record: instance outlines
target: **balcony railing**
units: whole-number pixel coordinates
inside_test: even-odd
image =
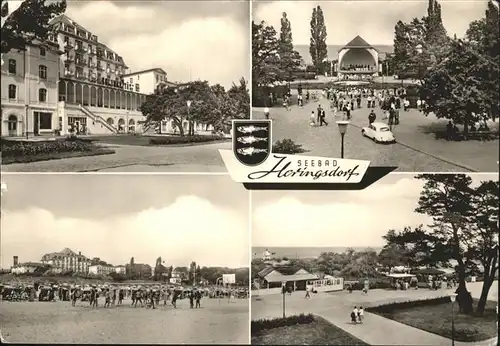
[[[66,62],[73,62],[75,59],[75,57],[71,55],[68,55],[66,58]]]
[[[81,52],[87,52],[87,49],[85,47],[81,46],[76,46],[76,51]]]
[[[74,72],[70,70],[65,70],[64,72],[64,76],[73,76],[74,74]]]
[[[88,65],[88,61],[85,59],[76,59],[75,63],[78,65],[82,66],[86,66]]]
[[[85,73],[77,73],[76,76],[77,79],[85,80],[88,79],[88,75]]]

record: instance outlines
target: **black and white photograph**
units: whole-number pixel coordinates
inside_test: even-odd
[[[252,119],[271,119],[273,123],[273,153],[369,160],[376,166],[397,166],[401,172],[498,172],[499,142],[499,63],[499,10],[497,1],[482,0],[352,1],[255,1],[252,5]]]
[[[251,340],[254,345],[479,345],[497,345],[499,183],[497,174],[390,174],[365,190],[332,192],[290,191],[252,191]]]
[[[0,333],[2,342],[43,344],[249,344],[249,199],[246,190],[226,176],[208,176],[204,179],[195,176],[149,175],[105,175],[3,174],[2,179],[0,274]]]
[[[250,75],[250,4],[249,0],[235,1],[110,1],[29,0],[13,1],[1,0],[2,15],[1,124],[2,170],[10,172],[222,172],[226,171],[218,149],[231,149],[231,120],[250,118],[250,96],[248,84]]]

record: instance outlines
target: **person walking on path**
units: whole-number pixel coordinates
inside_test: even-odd
[[[363,307],[360,307],[358,310],[358,317],[359,323],[363,323],[364,315],[364,311]]]
[[[357,324],[357,322],[358,310],[356,306],[355,306],[350,315],[352,324]]]
[[[306,288],[306,293],[305,298],[308,299],[310,298],[310,287],[307,283]]]
[[[266,119],[269,119],[269,112],[270,112],[268,107],[265,107],[264,110],[264,114]]]
[[[321,110],[320,121],[319,126],[323,126],[321,125],[325,124],[325,126],[328,126],[328,124],[325,120],[326,116],[326,113],[324,109]]]

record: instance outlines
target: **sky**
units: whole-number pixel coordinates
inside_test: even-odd
[[[259,22],[263,20],[273,26],[279,33],[281,13],[286,12],[291,24],[294,45],[309,45],[310,35],[310,21],[313,8],[319,5],[323,10],[327,32],[327,43],[333,45],[345,45],[357,35],[359,35],[372,45],[392,45],[394,37],[394,27],[398,20],[409,22],[415,17],[421,18],[427,14],[428,0],[394,0],[378,1],[374,0],[328,1],[263,1],[257,0],[252,4],[253,20]],[[482,18],[486,9],[487,0],[479,0],[458,1],[453,0],[440,0],[443,23],[450,36],[463,37],[471,21]]]
[[[250,67],[250,49],[249,44],[250,10],[248,1],[241,0],[221,1],[100,1],[68,1],[66,14],[76,22],[98,36],[99,40],[121,55],[132,71],[154,68],[163,68],[167,73],[167,78],[172,81],[185,82],[192,80],[207,80],[213,84],[219,83],[228,88],[242,77],[248,80]]]
[[[362,191],[255,191],[252,195],[252,245],[256,247],[277,247],[281,246],[314,247],[380,247],[386,244],[382,238],[390,229],[401,230],[406,226],[416,227],[421,224],[427,225],[432,222],[427,216],[414,213],[424,181],[415,179],[411,174],[390,174]],[[474,184],[487,180],[498,180],[498,174],[476,174],[471,176]]]
[[[240,184],[236,184],[226,175],[199,176],[195,175],[126,175],[88,174],[68,175],[44,174],[2,174],[2,180],[7,186],[7,191],[2,193],[2,204],[0,256],[2,269],[12,266],[12,256],[17,255],[20,262],[40,261],[42,254],[60,251],[67,247],[90,258],[97,257],[114,265],[127,264],[133,255],[136,263],[146,263],[154,266],[157,257],[161,256],[168,266],[187,266],[194,260],[201,266],[249,267],[249,220],[248,193]]]

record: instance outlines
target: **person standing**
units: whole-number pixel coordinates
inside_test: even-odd
[[[321,115],[322,113],[322,109],[321,105],[318,105],[317,110],[317,124],[320,124]]]
[[[373,109],[371,109],[371,110],[368,117],[369,123],[370,126],[374,121],[375,123],[376,117],[376,115]]]
[[[269,119],[269,112],[270,112],[268,107],[265,107],[264,110],[264,114],[266,119]]]
[[[321,127],[324,123],[327,127],[328,125],[328,124],[325,120],[326,116],[326,112],[323,108],[321,111],[320,122],[319,126],[320,125]]]
[[[310,298],[310,285],[308,284],[306,284],[306,293],[305,297],[306,299]]]
[[[194,306],[194,295],[193,291],[190,291],[189,297],[190,305],[191,310]]]
[[[197,308],[201,308],[201,301],[202,295],[201,291],[198,290],[196,293],[196,305],[195,307]]]

